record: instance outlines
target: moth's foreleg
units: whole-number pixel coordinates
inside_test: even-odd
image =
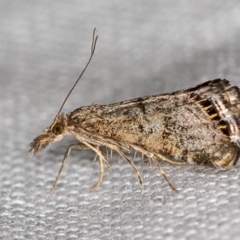
[[[96,152],[96,153],[99,158],[99,168],[100,166],[99,174],[99,178],[97,182],[94,186],[91,187],[91,191],[95,191],[101,184],[103,180],[104,172],[104,162],[106,161],[101,152],[100,149],[97,149],[99,152]],[[100,152],[100,154],[98,153]]]
[[[79,144],[73,144],[69,146],[62,161],[62,164],[60,168],[57,176],[54,182],[53,186],[51,190],[51,193],[52,195],[55,190],[61,174],[64,167],[68,159],[70,153],[72,149],[89,149],[89,147],[81,143],[77,143]]]

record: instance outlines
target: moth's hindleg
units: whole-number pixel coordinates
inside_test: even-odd
[[[178,161],[168,158],[167,157],[162,155],[162,154],[157,153],[153,154],[162,160],[167,162],[171,164],[180,165],[184,165],[188,162],[182,162]]]
[[[161,159],[171,163],[175,163],[175,161],[170,160],[164,156],[163,156],[159,154],[154,154],[149,152],[144,149],[134,145],[131,146],[136,150],[149,157],[149,161],[151,161],[152,160],[158,169],[159,171],[163,176],[171,188],[175,193],[178,193],[178,190],[173,186],[168,178],[165,173],[163,169],[158,161],[156,157],[162,158]],[[176,162],[179,164],[185,164],[185,162],[180,162],[182,163]]]
[[[122,157],[131,165],[138,177],[139,182],[141,187],[143,187],[143,181],[140,173],[132,161],[128,158],[127,157],[118,147],[115,147],[115,149],[121,157]]]
[[[77,143],[79,144],[73,144],[69,146],[62,161],[62,164],[60,168],[57,176],[54,182],[53,186],[51,190],[51,193],[52,195],[55,190],[61,174],[66,163],[68,159],[70,153],[72,149],[89,149],[89,147],[81,143]]]
[[[175,193],[178,193],[178,191],[172,184],[168,178],[160,164],[156,158],[152,158],[152,160],[155,164],[159,171],[163,176],[171,188]]]

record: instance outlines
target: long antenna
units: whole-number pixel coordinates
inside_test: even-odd
[[[94,28],[93,33],[91,49],[91,54],[89,59],[83,70],[76,81],[66,97],[61,106],[57,114],[57,115],[60,114],[60,113],[68,98],[79,81],[86,70],[91,61],[94,54],[94,52],[95,50],[98,37],[99,36],[95,36],[96,28]]]

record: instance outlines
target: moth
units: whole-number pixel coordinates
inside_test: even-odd
[[[187,89],[165,94],[142,97],[107,105],[101,105],[95,104],[78,108],[67,114],[62,113],[62,109],[67,99],[87,68],[94,54],[98,36],[95,36],[95,28],[93,34],[90,57],[85,67],[65,99],[59,111],[50,126],[46,128],[43,132],[30,143],[29,151],[36,155],[51,143],[61,140],[66,135],[74,136],[80,142],[69,146],[63,159],[61,167],[52,188],[53,192],[72,149],[90,149],[95,152],[100,164],[99,178],[92,190],[98,189],[103,179],[105,165],[112,170],[102,150],[103,146],[115,151],[125,160],[129,163],[137,175],[140,185],[143,186],[143,181],[140,173],[134,163],[124,152],[131,148],[149,158],[155,165],[173,190],[177,192],[176,188],[172,185],[161,166],[159,160],[166,161],[172,164],[182,165],[187,163],[225,168],[233,166],[237,163],[240,153],[240,89],[236,86],[232,86],[228,80],[222,79],[215,79]]]

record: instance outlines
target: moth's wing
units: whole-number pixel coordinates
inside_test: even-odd
[[[186,89],[184,93],[188,93],[193,100],[202,107],[202,110],[206,112],[211,120],[218,123],[216,131],[221,130],[223,134],[229,138],[229,143],[223,143],[223,144],[216,142],[216,146],[218,143],[220,147],[214,154],[214,150],[211,154],[215,155],[215,160],[213,160],[213,164],[219,166],[226,167],[231,165],[235,165],[239,158],[240,152],[240,89],[236,86],[232,86],[228,80],[222,79],[217,79],[200,84],[193,88]],[[197,161],[195,158],[195,162]]]

